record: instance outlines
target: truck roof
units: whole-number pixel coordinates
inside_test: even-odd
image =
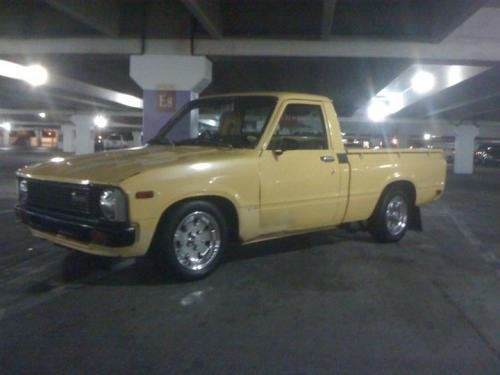
[[[247,92],[233,93],[219,94],[209,95],[201,97],[201,99],[205,98],[220,97],[243,96],[272,96],[277,97],[280,99],[300,99],[320,101],[326,101],[331,102],[331,99],[325,96],[304,93],[294,92],[267,91],[266,91],[258,91],[254,92]]]

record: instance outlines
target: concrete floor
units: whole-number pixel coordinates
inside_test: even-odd
[[[0,151],[0,226],[0,373],[119,373],[123,372],[156,373],[396,373],[499,374],[500,363],[500,169],[479,169],[474,176],[449,176],[449,184],[442,200],[423,209],[424,233],[411,232],[398,244],[383,245],[372,242],[367,234],[336,231],[297,237],[236,249],[213,275],[199,282],[181,283],[157,273],[146,260],[117,261],[108,271],[81,257],[68,256],[66,251],[30,236],[27,230],[17,222],[10,210],[15,202],[14,169],[24,164],[49,158],[48,152]],[[69,272],[79,265],[79,274]]]

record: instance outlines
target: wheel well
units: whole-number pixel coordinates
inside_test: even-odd
[[[416,191],[415,187],[412,182],[405,180],[401,180],[399,181],[395,181],[388,184],[384,189],[380,195],[378,200],[368,221],[372,220],[374,216],[377,212],[385,194],[389,189],[396,187],[400,188],[407,193],[412,207],[415,207],[416,197]]]
[[[226,219],[226,223],[229,229],[229,235],[231,240],[238,241],[239,239],[239,220],[237,211],[233,203],[228,199],[223,197],[217,196],[198,196],[184,199],[176,202],[167,208],[163,213],[158,223],[158,227],[160,223],[168,217],[169,213],[173,211],[176,208],[185,203],[195,201],[205,201],[214,204],[217,208],[221,210],[223,214]]]
[[[416,190],[414,185],[412,182],[405,180],[400,180],[402,181],[397,181],[393,182],[386,186],[382,193],[380,197],[381,200],[382,198],[386,192],[388,190],[395,187],[399,187],[400,188],[408,194],[408,197],[412,206],[414,206],[416,201]]]

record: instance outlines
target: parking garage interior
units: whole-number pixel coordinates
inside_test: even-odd
[[[500,2],[495,0],[261,0],[128,0],[106,1],[21,0],[0,2],[0,219],[3,229],[0,233],[0,372],[6,373],[78,373],[143,372],[152,373],[466,373],[497,374],[500,367],[500,64]],[[350,148],[385,149],[441,149],[448,165],[446,188],[442,199],[422,209],[423,232],[409,232],[401,242],[381,246],[362,231],[342,228],[243,246],[235,245],[215,274],[196,282],[181,282],[171,275],[159,273],[147,258],[108,260],[71,251],[32,236],[13,213],[18,197],[16,169],[53,159],[107,152],[146,145],[175,113],[191,100],[217,94],[267,91],[310,93],[331,98],[340,121],[344,145]]]

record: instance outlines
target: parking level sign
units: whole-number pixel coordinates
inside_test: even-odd
[[[176,96],[174,91],[158,91],[157,94],[156,103],[157,111],[162,112],[175,112],[176,110]]]

